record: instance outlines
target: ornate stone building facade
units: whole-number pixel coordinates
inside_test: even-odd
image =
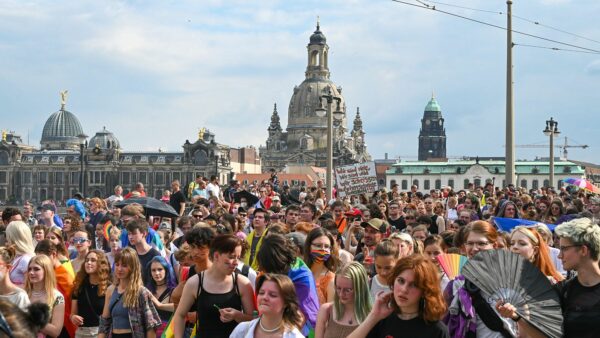
[[[268,129],[268,138],[265,146],[260,148],[260,153],[263,172],[272,169],[280,171],[288,164],[325,167],[327,158],[327,117],[319,117],[314,111],[320,108],[326,108],[327,103],[320,98],[324,95],[330,95],[336,98],[331,110],[343,112],[342,117],[339,121],[334,121],[333,143],[334,159],[334,165],[340,165],[364,162],[371,159],[366,147],[362,122],[358,108],[356,113],[352,130],[348,134],[347,125],[346,103],[342,94],[342,88],[337,86],[330,80],[329,61],[329,47],[326,42],[326,38],[317,23],[316,31],[310,36],[310,41],[307,47],[308,62],[305,74],[305,79],[299,86],[295,86],[288,108],[288,124],[286,130],[282,129],[278,110],[275,104]],[[339,104],[334,103],[339,100]]]
[[[446,136],[444,124],[444,119],[442,115],[441,109],[436,99],[432,96],[425,109],[424,115],[421,121],[421,127],[419,135],[418,160],[423,161],[430,159],[446,159]]]
[[[228,146],[216,142],[214,134],[203,128],[194,142],[186,140],[182,147],[183,152],[165,152],[160,150],[153,152],[135,152],[123,150],[116,136],[104,127],[87,141],[80,123],[75,114],[65,110],[64,97],[61,109],[50,116],[44,126],[39,150],[23,143],[20,137],[14,133],[4,132],[0,144],[0,201],[10,200],[15,201],[53,199],[62,202],[81,190],[80,176],[83,162],[83,192],[85,196],[105,197],[113,193],[114,185],[121,184],[127,192],[137,182],[143,182],[147,195],[159,198],[165,189],[170,189],[171,181],[177,179],[186,185],[198,175],[208,176],[218,174],[223,185],[231,175],[231,166]]]

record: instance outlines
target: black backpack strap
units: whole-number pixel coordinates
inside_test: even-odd
[[[238,283],[238,272],[236,271],[234,271],[233,276],[233,282],[236,294],[239,295],[240,295]]]

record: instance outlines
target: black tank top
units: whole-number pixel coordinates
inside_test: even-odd
[[[199,283],[196,302],[197,323],[196,336],[199,337],[222,338],[228,338],[238,323],[234,321],[226,323],[221,322],[218,308],[233,308],[242,311],[242,303],[237,284],[237,273],[233,273],[233,287],[229,292],[222,294],[216,294],[210,293],[203,289],[203,284],[204,272],[199,274]]]

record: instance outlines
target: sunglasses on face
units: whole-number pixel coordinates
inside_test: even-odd
[[[82,244],[89,240],[88,239],[80,237],[76,238],[72,238],[71,242],[74,244]]]

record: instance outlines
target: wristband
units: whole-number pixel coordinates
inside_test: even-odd
[[[512,318],[512,320],[515,322],[519,322],[517,321],[521,320],[522,317],[517,313],[516,314],[517,317],[516,318]]]

